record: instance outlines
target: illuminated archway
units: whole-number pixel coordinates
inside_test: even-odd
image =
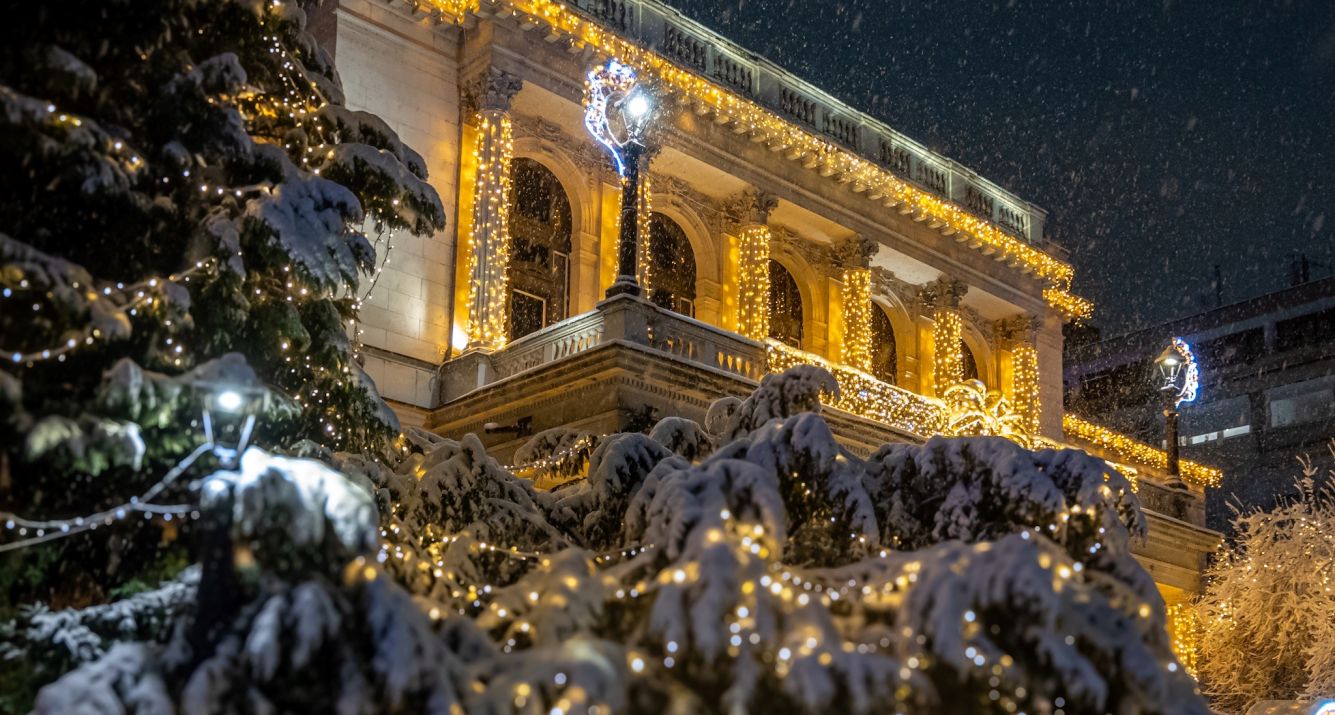
[[[693,317],[695,313],[697,268],[693,247],[681,226],[664,214],[655,212],[649,220],[648,257],[651,265],[650,274],[652,278],[648,299],[660,307]]]
[[[871,313],[871,373],[882,381],[894,385],[898,380],[898,362],[897,347],[893,327],[889,316],[884,308],[878,304],[874,304]]]
[[[509,340],[513,341],[567,317],[569,306],[569,284],[572,229],[572,215],[569,197],[554,173],[536,160],[516,157],[512,163],[512,186],[509,198],[510,301],[509,320]]]
[[[798,284],[790,272],[778,261],[771,259],[769,263],[770,292],[769,297],[770,332],[769,336],[788,344],[801,348],[804,334],[803,327],[804,322],[802,297]]]

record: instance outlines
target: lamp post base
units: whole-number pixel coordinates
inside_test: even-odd
[[[621,275],[616,280],[605,292],[605,298],[611,298],[620,295],[627,295],[638,297],[642,295],[642,289],[634,277]]]

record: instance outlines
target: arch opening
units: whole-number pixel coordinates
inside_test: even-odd
[[[651,286],[647,296],[649,300],[660,307],[691,317],[695,315],[697,269],[694,251],[685,231],[673,219],[656,212],[651,215],[647,240],[647,257],[650,263]]]
[[[799,286],[790,272],[778,261],[770,259],[768,267],[770,281],[769,304],[770,326],[769,337],[801,349],[803,340],[803,304]]]
[[[513,341],[566,318],[569,310],[569,289],[572,236],[572,212],[569,198],[555,174],[538,161],[522,157],[514,159],[511,165],[512,184],[509,198],[509,221],[510,281],[509,340]]]

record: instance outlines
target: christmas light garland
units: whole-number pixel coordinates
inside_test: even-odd
[[[740,334],[753,340],[763,341],[769,337],[770,327],[769,305],[770,297],[770,276],[769,272],[771,231],[767,225],[753,224],[744,228],[739,236],[738,287],[738,329]]]
[[[843,270],[843,307],[844,341],[843,358],[845,363],[854,369],[870,373],[872,365],[872,323],[871,272],[869,268],[854,267]]]
[[[1038,359],[1038,351],[1032,344],[1024,343],[1014,347],[1012,352],[1013,392],[1016,411],[1023,416],[1024,423],[1029,432],[1037,434],[1040,428],[1041,404]]]
[[[1167,468],[1167,456],[1164,451],[1068,413],[1063,416],[1063,430],[1067,436],[1087,442],[1110,452],[1117,458],[1160,470]],[[1201,487],[1218,487],[1222,480],[1222,471],[1188,460],[1183,460],[1180,465],[1183,479]]]
[[[964,381],[963,325],[962,319],[957,311],[949,308],[939,308],[934,312],[933,339],[933,382],[936,394],[940,396],[950,387]]]
[[[716,113],[718,123],[733,125],[739,133],[747,133],[784,147],[788,155],[804,158],[804,164],[826,176],[834,176],[851,187],[875,187],[862,195],[940,223],[974,248],[1005,259],[1051,284],[1043,293],[1048,303],[1071,319],[1085,319],[1092,314],[1092,303],[1070,293],[1074,273],[1071,265],[1052,256],[1011,235],[988,220],[977,217],[954,202],[933,195],[875,163],[837,145],[708,80],[679,67],[660,54],[621,37],[556,0],[506,0],[506,8],[547,26],[551,33],[570,36],[577,46],[591,46],[656,82],[667,91],[678,93],[689,103]],[[456,23],[465,22],[468,14],[481,11],[480,0],[427,0]]]
[[[496,110],[480,110],[476,117],[478,128],[474,154],[477,176],[474,188],[472,212],[468,233],[469,312],[467,333],[470,345],[500,350],[508,343],[509,323],[509,303],[508,288],[510,253],[508,220],[511,185],[510,167],[514,154],[512,121],[504,112]]]

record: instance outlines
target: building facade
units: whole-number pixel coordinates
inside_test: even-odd
[[[1088,315],[1093,306],[1071,292],[1073,272],[1062,251],[1044,238],[1045,212],[654,0],[341,0],[317,20],[328,45],[332,40],[350,107],[377,113],[423,156],[449,213],[449,228],[432,238],[393,237],[390,258],[361,314],[364,366],[406,421],[449,436],[479,433],[495,455],[508,459],[531,433],[562,426],[598,434],[646,427],[664,415],[703,419],[713,399],[750,392],[765,374],[799,364],[824,365],[841,383],[827,418],[850,450],[865,453],[880,443],[958,432],[962,423],[1004,425],[1040,445],[1077,444],[1114,460],[1134,479],[1151,519],[1151,537],[1138,552],[1172,603],[1198,587],[1201,562],[1218,537],[1203,527],[1203,493],[1220,474],[1193,462],[1184,491],[1162,486],[1163,451],[1062,413],[1063,322]],[[658,104],[639,209],[641,298],[605,296],[616,275],[622,186],[607,153],[584,129],[585,82],[590,69],[614,59],[635,68]]]
[[[1294,494],[1303,469],[1297,458],[1307,457],[1322,476],[1333,466],[1329,442],[1335,437],[1335,277],[1312,281],[1127,335],[1070,348],[1065,369],[1067,409],[1144,440],[1161,445],[1164,433],[1153,384],[1151,360],[1174,335],[1190,343],[1201,365],[1200,398],[1181,408],[1179,444],[1183,455],[1227,467],[1221,489],[1211,490],[1206,506],[1210,525],[1223,530],[1235,506],[1267,508],[1284,496]]]

